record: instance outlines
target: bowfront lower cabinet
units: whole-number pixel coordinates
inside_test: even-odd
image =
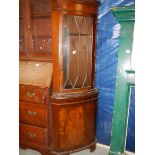
[[[93,0],[82,0],[78,1],[74,0],[24,0],[20,0],[20,34],[19,38],[20,52],[20,111],[20,147],[25,149],[27,148],[37,150],[44,155],[68,155],[74,152],[87,148],[91,151],[95,150],[96,140],[96,115],[98,91],[94,87],[95,60],[96,40],[96,16],[98,3]]]

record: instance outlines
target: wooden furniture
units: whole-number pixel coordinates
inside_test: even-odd
[[[50,91],[52,72],[52,63],[48,62],[24,61],[20,61],[20,71],[19,69],[20,75],[20,103],[19,108],[20,108],[19,112],[20,120],[20,146],[24,148],[28,148],[35,149],[43,153],[44,154],[48,154],[49,138],[48,138],[50,134],[50,110]]]
[[[88,148],[92,151],[95,149],[96,139],[96,112],[98,91],[94,87],[95,58],[96,22],[97,2],[93,0],[83,0],[78,1],[74,0],[24,0],[20,0],[20,72],[20,125],[20,147],[37,150],[44,155],[65,155]]]
[[[120,32],[119,43],[119,48],[117,56],[118,58],[116,82],[117,83],[115,91],[114,108],[113,112],[112,127],[111,138],[109,155],[123,155],[125,152],[127,133],[128,119],[129,115],[130,97],[131,90],[134,85],[135,81],[135,71],[133,67],[132,69],[132,54],[133,34],[134,30],[135,14],[135,8],[133,7],[115,7],[117,8],[112,8],[112,12],[121,26]]]

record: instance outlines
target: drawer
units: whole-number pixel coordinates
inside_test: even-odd
[[[20,110],[19,109],[20,122],[26,123],[39,126],[43,127],[47,127],[48,123],[48,117],[47,106],[43,105],[32,104],[30,103],[20,102],[19,108]]]
[[[20,85],[20,91],[19,89],[20,93],[19,97],[20,95],[20,100],[22,101],[35,102],[39,103],[43,103],[45,102],[46,92],[44,88],[37,87],[33,86],[24,85]]]
[[[23,142],[34,143],[38,145],[46,146],[47,144],[47,130],[46,128],[42,128],[28,125],[20,123],[19,132],[20,143],[21,142]]]

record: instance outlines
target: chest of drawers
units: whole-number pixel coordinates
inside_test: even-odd
[[[21,61],[20,64],[20,72],[19,99],[19,119],[20,123],[19,126],[19,130],[20,146],[24,148],[29,148],[40,151],[43,154],[48,154],[49,148],[48,150],[50,143],[49,145],[50,129],[50,86],[52,74],[52,65],[51,63],[39,62]]]
[[[48,93],[48,89],[50,88],[41,88],[36,86],[26,85],[20,85],[20,98],[19,111],[20,125],[19,130],[20,136],[19,134],[20,140],[20,145],[25,145],[25,144],[29,146],[30,145],[32,149],[40,148],[40,152],[42,152],[42,150],[48,150],[49,143],[48,142],[48,138],[50,134],[49,131],[49,104],[47,98],[50,98]]]

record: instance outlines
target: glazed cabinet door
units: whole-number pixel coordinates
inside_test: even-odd
[[[20,34],[19,32],[20,38],[20,54],[21,56],[34,57],[51,57],[51,50],[52,52],[51,45],[52,38],[51,35],[51,0],[20,0]]]
[[[71,14],[71,15],[66,13],[64,14],[60,14],[56,12],[53,13],[53,18],[58,18],[57,23],[58,21],[59,27],[56,29],[57,28],[52,28],[54,32],[53,31],[53,36],[55,36],[55,32],[54,29],[58,32],[58,38],[54,38],[53,48],[53,52],[55,52],[55,54],[53,54],[53,59],[55,71],[55,74],[53,78],[54,87],[54,91],[67,92],[77,92],[89,90],[93,88],[94,84],[94,70],[95,42],[95,33],[96,29],[95,25],[96,21],[96,16],[82,13],[84,14]],[[58,39],[59,40],[59,44],[57,44]],[[55,25],[52,26],[55,27]]]
[[[63,88],[66,89],[87,88],[91,87],[91,81],[92,63],[92,59],[93,39],[93,17],[85,16],[64,15],[63,20],[63,42],[62,46],[63,58],[63,68],[64,66],[63,72]]]

